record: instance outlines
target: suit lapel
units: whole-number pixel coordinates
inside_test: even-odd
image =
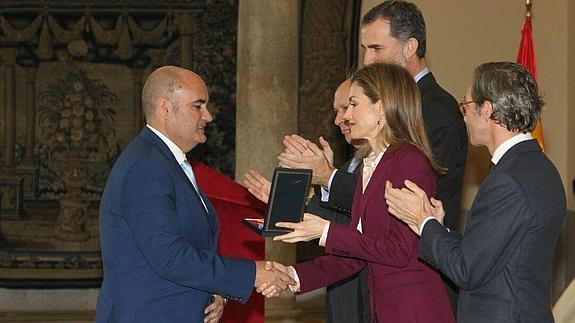
[[[181,166],[177,162],[174,156],[166,144],[154,133],[146,126],[145,126],[140,135],[143,139],[152,143],[169,162],[169,164],[178,175],[186,184],[189,189],[201,207],[205,214],[206,212],[203,206],[200,196],[188,178]]]
[[[211,230],[213,235],[216,238],[214,239],[216,244],[215,246],[217,249],[217,240],[218,232],[219,228],[217,218],[217,214],[213,206],[200,188],[198,190],[201,197],[205,203],[208,212],[207,216],[210,223]]]
[[[388,173],[387,168],[389,167],[389,163],[386,161],[394,154],[394,150],[388,149],[384,154],[376,167],[366,188],[363,194],[360,205],[361,214],[364,214],[369,200],[374,196],[374,194],[378,193],[383,195],[383,190],[385,186],[384,179],[385,181],[385,175]],[[359,176],[363,179],[362,174]]]

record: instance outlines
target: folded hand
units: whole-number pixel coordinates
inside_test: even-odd
[[[224,307],[226,303],[225,299],[222,296],[218,295],[213,295],[213,302],[205,309],[205,313],[206,315],[204,319],[204,323],[218,323],[221,318],[223,314]]]

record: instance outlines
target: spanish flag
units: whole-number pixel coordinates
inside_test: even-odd
[[[532,33],[531,12],[532,0],[526,0],[526,5],[527,9],[524,24],[522,31],[522,35],[516,62],[523,66],[532,74],[533,78],[537,79],[537,70]],[[544,148],[543,132],[542,130],[541,119],[537,123],[536,127],[532,134],[540,145],[543,150]]]

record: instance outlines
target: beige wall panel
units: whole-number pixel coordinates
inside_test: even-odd
[[[568,71],[567,100],[567,104],[566,108],[567,112],[567,153],[567,164],[568,168],[567,173],[567,185],[568,205],[569,209],[575,211],[575,183],[572,182],[575,181],[575,96],[575,60],[572,59],[575,57],[575,1],[568,1],[568,32],[567,36],[568,48],[567,58],[572,58],[567,60]]]

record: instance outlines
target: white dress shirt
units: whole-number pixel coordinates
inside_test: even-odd
[[[158,130],[148,124],[145,125],[153,132],[166,144],[180,166],[181,168],[182,163],[187,160],[185,153],[172,141]],[[198,195],[203,205],[208,213],[207,207],[200,194],[199,193],[199,189],[194,181],[190,179],[190,181],[198,193]],[[190,165],[190,169],[192,173],[193,178],[195,178],[193,171],[193,169]]]

